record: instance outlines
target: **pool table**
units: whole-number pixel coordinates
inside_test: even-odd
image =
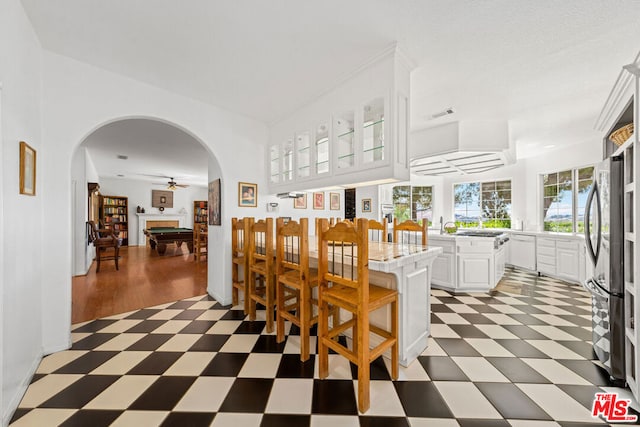
[[[181,246],[182,242],[186,242],[190,253],[193,252],[193,229],[185,228],[163,227],[152,227],[152,228],[144,230],[144,234],[148,236],[150,245],[152,250],[157,249],[158,254],[163,255],[166,251],[167,244],[174,243],[179,247]]]

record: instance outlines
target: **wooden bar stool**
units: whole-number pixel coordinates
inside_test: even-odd
[[[313,316],[312,304],[317,305],[312,296],[313,289],[318,285],[317,269],[309,269],[309,251],[308,218],[301,218],[299,223],[295,221],[290,221],[285,225],[282,218],[277,218],[276,223],[276,274],[277,310],[276,314],[277,328],[277,342],[284,342],[284,326],[285,320],[289,320],[300,328],[300,358],[302,362],[309,359],[310,350],[309,346],[311,326],[317,323],[318,316]]]
[[[401,223],[397,223],[397,218],[394,218],[393,225],[393,243],[410,244],[419,244],[426,246],[428,242],[428,235],[427,230],[428,224],[428,220],[424,219],[422,220],[422,224],[415,222],[411,220],[407,220]],[[421,240],[418,240],[419,233],[421,236]]]
[[[275,290],[274,269],[275,263],[273,227],[273,218],[267,218],[256,222],[251,219],[249,220],[248,231],[249,242],[248,257],[249,273],[248,282],[248,295],[249,303],[248,308],[250,320],[256,320],[256,302],[265,306],[266,314],[266,327],[267,333],[272,333],[274,324]],[[260,285],[255,282],[259,279]]]
[[[328,350],[332,349],[358,366],[358,409],[364,414],[370,407],[370,363],[389,348],[391,352],[392,379],[398,378],[398,294],[396,290],[381,287],[369,284],[368,255],[368,220],[358,219],[357,228],[342,222],[329,229],[326,220],[322,220],[320,234],[318,238],[319,264],[319,304],[320,310],[318,334],[319,375],[322,379],[328,377]],[[391,315],[391,330],[388,331],[369,323],[369,313],[386,305],[390,305]],[[329,326],[330,305],[353,313],[351,319],[344,321],[335,321]],[[352,351],[338,342],[338,336],[347,329],[352,329],[353,345]],[[374,348],[370,350],[370,332],[382,337],[382,342]]]
[[[372,241],[387,242],[388,238],[387,225],[387,221],[380,222],[373,219],[368,220],[369,238]]]
[[[232,244],[231,248],[232,264],[232,302],[234,306],[239,305],[239,293],[241,290],[244,301],[244,313],[248,315],[248,293],[247,289],[248,265],[247,263],[248,259],[247,253],[248,249],[247,239],[249,218],[232,218]],[[242,279],[240,279],[240,272],[242,272]]]

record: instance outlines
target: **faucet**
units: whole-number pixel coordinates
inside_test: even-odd
[[[442,235],[444,231],[443,228],[443,218],[441,215],[439,220],[440,224],[440,234]]]
[[[479,220],[479,228],[482,229],[483,229],[483,224],[482,217],[480,217]]]

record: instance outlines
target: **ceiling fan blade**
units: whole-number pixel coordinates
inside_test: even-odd
[[[178,187],[186,188],[190,186],[188,185],[180,184],[176,184],[177,188]]]

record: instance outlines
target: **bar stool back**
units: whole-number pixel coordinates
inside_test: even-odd
[[[427,234],[428,221],[425,219],[422,220],[422,224],[415,222],[411,220],[407,220],[401,223],[398,223],[397,218],[394,218],[393,225],[393,242],[403,244],[419,244],[426,246],[428,242],[428,232]]]
[[[387,221],[380,222],[373,219],[368,220],[369,238],[372,241],[387,242],[388,238],[387,225]]]
[[[273,218],[266,218],[266,219],[255,222],[250,218],[248,227],[249,247],[249,257],[248,261],[249,265],[249,281],[248,286],[249,304],[248,308],[250,320],[256,320],[256,303],[260,303],[265,307],[266,313],[266,327],[267,333],[272,333],[274,324],[275,292],[274,268],[275,264],[274,243],[274,229]],[[260,285],[255,282],[259,279]]]
[[[249,218],[232,218],[232,246],[231,250],[232,260],[232,302],[234,306],[239,304],[239,292],[241,292],[244,300],[244,312],[248,315],[248,293],[247,289],[248,265],[248,258],[247,254],[248,250],[247,227],[249,223]],[[242,279],[240,279],[240,273],[242,270]]]

